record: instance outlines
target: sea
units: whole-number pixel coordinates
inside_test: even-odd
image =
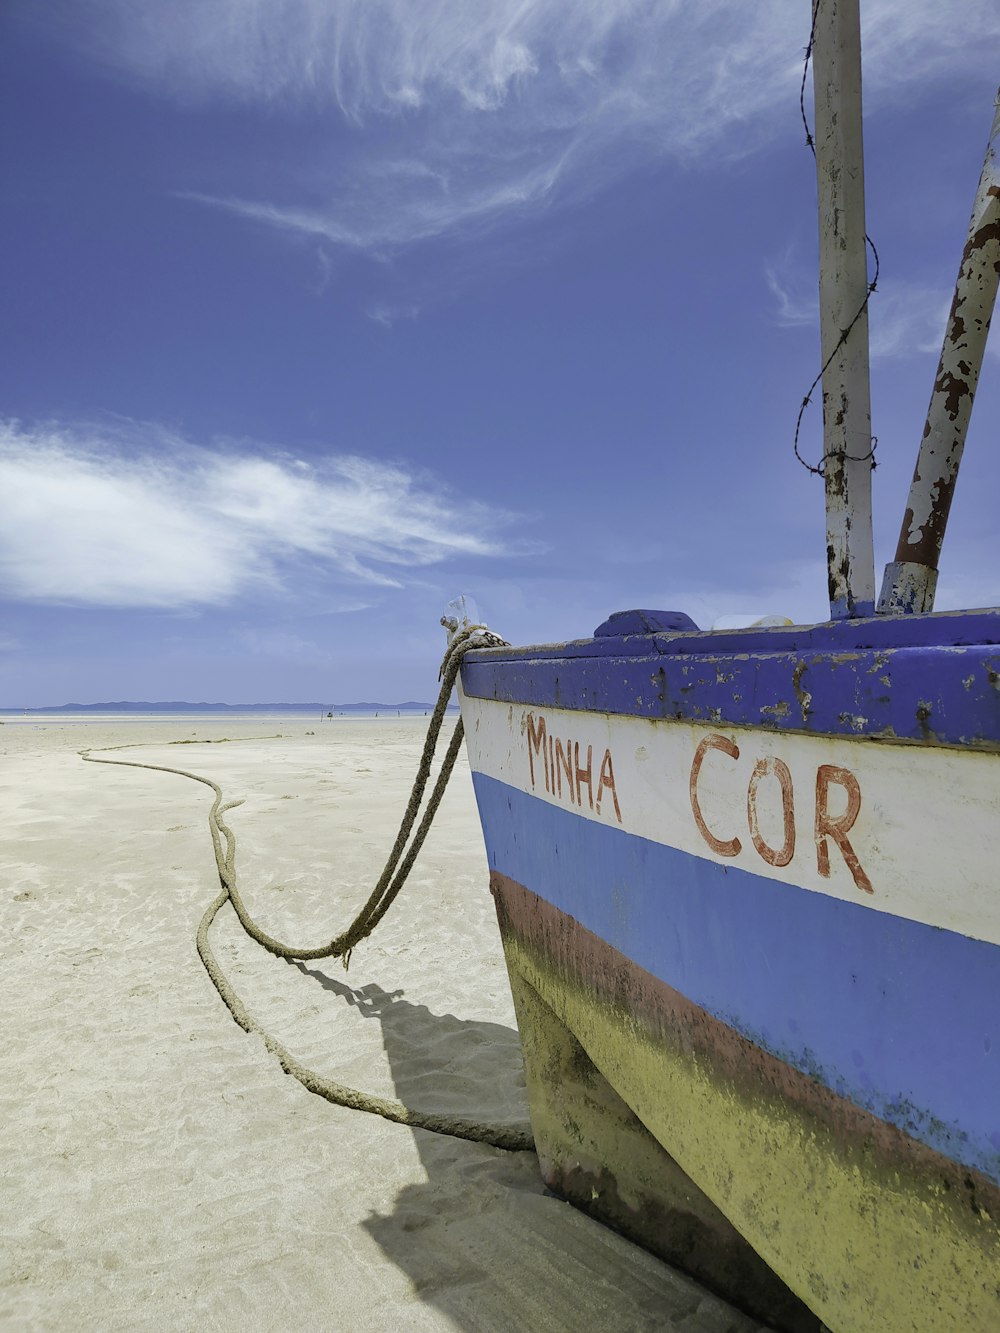
[[[189,722],[210,723],[243,722],[247,723],[334,722],[345,720],[392,720],[427,717],[433,712],[434,704],[423,704],[322,707],[283,707],[271,709],[258,706],[244,710],[234,706],[222,710],[154,707],[124,710],[89,707],[75,711],[59,709],[43,710],[0,709],[0,720],[6,725],[70,725],[111,723],[118,724],[166,722]],[[449,704],[448,715],[458,715],[458,705]]]

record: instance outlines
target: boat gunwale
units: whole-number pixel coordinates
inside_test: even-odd
[[[1000,607],[987,612],[938,614],[914,618],[718,632],[651,633],[591,638],[563,644],[475,649],[466,655],[460,676],[465,695],[523,707],[635,716],[652,720],[783,732],[1000,753]]]
[[[870,617],[851,620],[736,629],[663,631],[617,635],[596,635],[539,644],[474,648],[466,653],[466,662],[585,657],[630,657],[648,655],[680,656],[758,653],[874,651],[901,649],[991,648],[1000,645],[1000,606],[902,617]]]

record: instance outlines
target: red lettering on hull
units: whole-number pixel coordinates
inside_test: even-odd
[[[789,766],[780,758],[768,756],[757,760],[750,776],[746,797],[747,824],[754,850],[766,864],[779,868],[791,864],[796,852],[795,803],[793,781]],[[818,874],[824,878],[831,878],[829,844],[831,840],[839,850],[857,888],[870,895],[875,891],[847,835],[856,822],[862,807],[862,794],[858,778],[847,768],[824,764],[819,766],[816,774],[814,835]],[[741,749],[727,737],[714,733],[701,739],[694,754],[689,775],[689,797],[695,824],[705,842],[716,855],[728,858],[740,856],[743,846],[738,836],[726,838],[709,828],[703,813],[699,796],[699,784],[705,759],[711,751],[719,751],[735,762],[740,759]],[[766,777],[778,780],[781,798],[783,842],[779,848],[772,847],[761,834],[758,812],[758,791]],[[847,804],[844,813],[836,816],[829,814],[830,785],[837,785],[845,791]]]
[[[598,772],[596,796],[594,790],[593,745],[586,746],[586,765],[581,767],[581,746],[579,741],[554,737],[544,716],[527,713],[522,729],[526,735],[530,782],[533,790],[542,781],[546,792],[568,804],[582,807],[585,789],[589,808],[601,816],[603,803],[609,795],[616,820],[620,825],[622,817],[615,779],[611,749],[606,747]]]

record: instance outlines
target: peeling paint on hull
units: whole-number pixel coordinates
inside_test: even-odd
[[[1000,1187],[851,1104],[758,1047],[642,970],[540,897],[496,873],[491,878],[509,970],[533,989],[568,1029],[606,1080],[684,1173],[806,1305],[834,1330],[863,1329],[876,1333],[938,1333],[945,1328],[985,1330],[1000,1327]],[[649,1247],[669,1255],[669,1240],[657,1233],[663,1218],[654,1214],[645,1233],[639,1213],[632,1220],[630,1233]],[[786,1327],[807,1327],[773,1308],[763,1312],[755,1301],[756,1312]],[[723,1287],[733,1271],[728,1265],[719,1274],[700,1268],[698,1277]],[[743,1273],[726,1293],[739,1303],[747,1300],[747,1277]],[[632,1174],[628,1161],[602,1163],[609,1176]],[[544,1123],[535,1127],[543,1160],[547,1151]]]
[[[565,1023],[521,974],[513,961],[519,955],[510,930],[505,929],[511,986],[521,1037],[529,1104],[541,1174],[549,1187],[576,1206],[726,1297],[739,1292],[739,1304],[751,1315],[784,1333],[820,1333],[820,1322],[774,1273],[725,1216],[664,1149],[603,1076]],[[521,891],[510,885],[500,892],[503,900]],[[502,922],[510,921],[501,901],[497,903]]]
[[[563,1194],[782,1329],[885,1330],[1000,1329],[1000,916],[994,849],[1000,821],[1000,618],[995,612],[710,635],[682,627],[545,647],[474,652],[463,667],[463,715],[503,940],[525,1048],[532,1116],[546,1179]],[[784,1284],[772,1288],[752,1258],[757,1254]]]

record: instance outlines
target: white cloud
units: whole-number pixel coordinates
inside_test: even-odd
[[[60,30],[113,67],[180,100],[225,101],[266,107],[269,113],[332,115],[329,148],[299,166],[300,180],[285,182],[284,197],[255,198],[256,191],[195,197],[290,233],[324,238],[330,244],[378,252],[506,217],[602,188],[636,162],[711,152],[720,163],[754,150],[770,131],[774,113],[793,107],[808,30],[808,6],[786,0],[575,0],[279,0],[78,0],[63,9]],[[922,93],[934,78],[967,79],[988,68],[1000,34],[1000,11],[993,0],[965,0],[960,21],[942,22],[939,0],[872,0],[863,7],[867,111],[882,101]]]
[[[407,570],[452,558],[501,553],[493,535],[507,517],[480,504],[455,498],[432,480],[393,466],[352,456],[332,456],[314,464],[244,446],[202,449],[159,427],[126,423],[114,431],[50,425],[33,429],[0,424],[0,493],[4,498],[4,520],[0,528],[0,586],[13,598],[29,601],[129,607],[182,607],[228,603],[248,594],[299,595],[322,577],[321,609],[331,609],[330,583],[400,586]]]

